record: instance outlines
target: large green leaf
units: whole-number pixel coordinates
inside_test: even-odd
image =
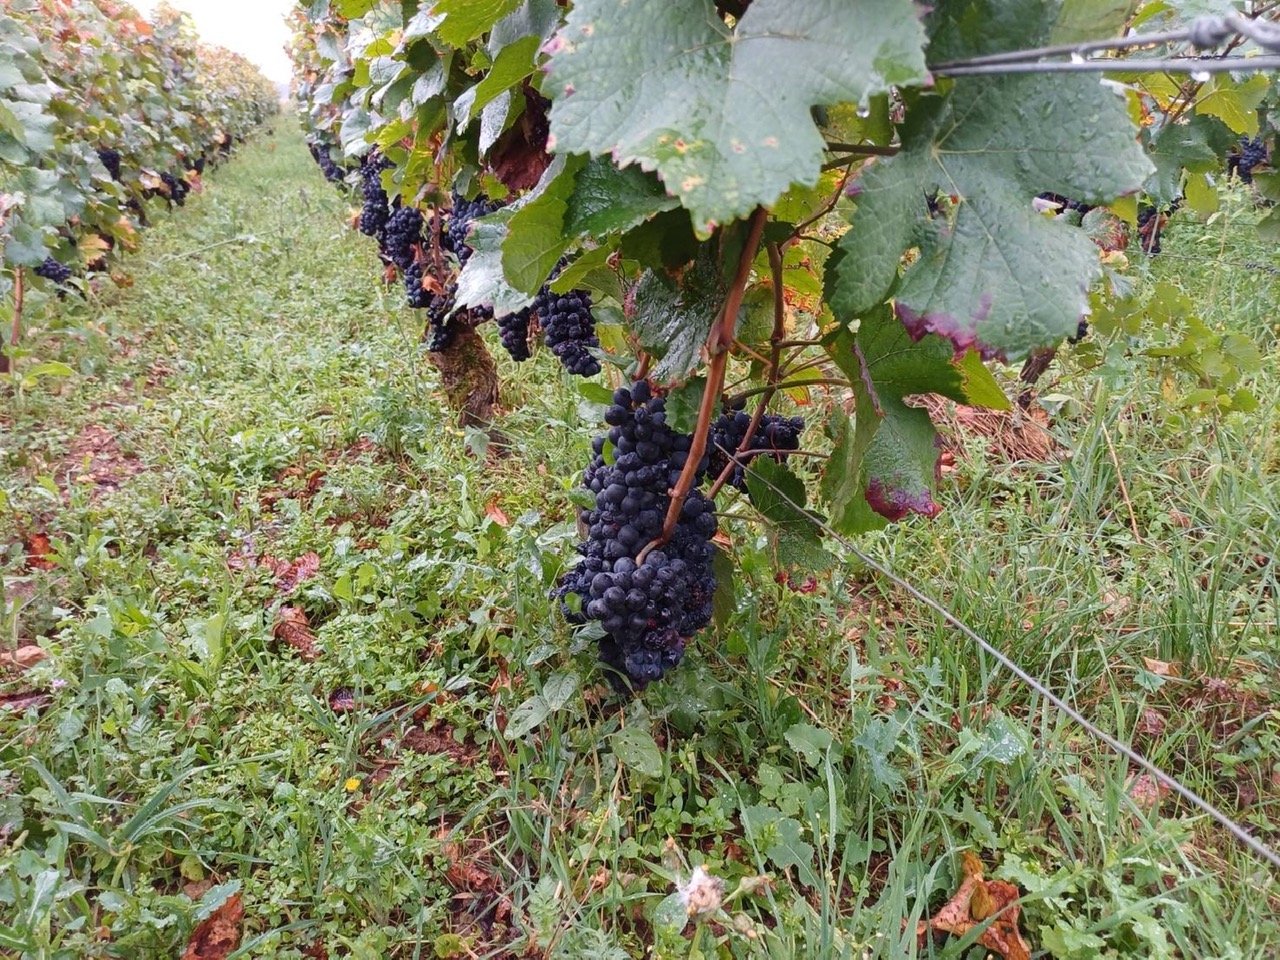
[[[733,31],[718,18],[711,0],[668,0],[664,3],[619,3],[615,0],[577,0],[564,28],[552,42],[547,89],[554,98],[552,130],[556,150],[611,155],[623,166],[634,163],[658,173],[668,189],[690,210],[697,229],[705,235],[717,225],[748,214],[756,205],[773,203],[793,182],[815,183],[825,145],[810,115],[810,106],[841,101],[863,102],[893,86],[924,82],[923,29],[909,0],[755,0]]]
[[[455,47],[460,47],[491,29],[497,22],[520,6],[520,0],[438,0],[430,6],[431,16],[444,18],[439,22],[435,33],[443,42]]]
[[[869,166],[854,187],[859,202],[837,256],[828,263],[828,297],[837,316],[846,321],[867,312],[893,293],[897,312],[916,337],[931,332],[948,337],[959,351],[976,345],[984,355],[1014,359],[1073,334],[1087,306],[1087,287],[1100,271],[1096,249],[1080,229],[1037,215],[1030,201],[1045,190],[1095,204],[1138,191],[1153,169],[1140,148],[1123,97],[1091,76],[1021,76],[962,78],[944,95],[921,97],[908,104],[908,121],[901,130],[902,153]],[[960,0],[942,5],[931,23],[938,56],[955,58],[1043,43],[1056,20],[1054,0]],[[936,192],[957,198],[953,219],[930,218],[924,195]],[[915,245],[921,250],[895,290],[901,255]]]
[[[698,259],[683,275],[677,286],[666,273],[650,270],[643,274],[636,287],[634,299],[636,313],[629,319],[641,347],[658,359],[651,373],[659,382],[682,379],[701,363],[701,352],[724,299],[724,291],[718,262],[707,245],[702,245]]]
[[[1094,203],[1138,190],[1152,170],[1137,144],[1121,98],[1092,79],[1025,76],[960,80],[951,95],[916,104],[899,156],[872,165],[857,183],[858,206],[837,257],[828,266],[828,297],[837,316],[847,320],[867,312],[892,293],[902,252],[918,244],[921,256],[906,272],[895,295],[896,311],[916,336],[931,332],[948,337],[959,351],[977,345],[985,355],[1014,359],[1073,334],[1086,308],[1088,285],[1099,272],[1097,251],[1080,229],[1042,217],[1033,210],[1030,199],[1045,190]],[[929,219],[925,194],[937,191],[959,198],[953,222]]]

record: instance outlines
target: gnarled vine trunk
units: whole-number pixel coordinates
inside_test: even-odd
[[[450,407],[459,412],[459,424],[463,427],[470,426],[488,430],[491,426],[494,408],[497,402],[499,381],[496,366],[483,340],[470,324],[463,323],[453,332],[448,346],[444,351],[428,353],[429,360],[438,371]]]

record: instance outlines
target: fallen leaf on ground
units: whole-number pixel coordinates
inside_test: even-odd
[[[0,663],[6,666],[21,669],[28,669],[48,658],[48,653],[38,645],[23,645],[12,651],[6,651],[0,655]]]
[[[334,690],[329,697],[329,703],[331,708],[334,713],[344,713],[352,711],[356,708],[356,702],[353,691],[349,688],[343,687]]]
[[[1001,881],[984,879],[984,865],[972,851],[962,854],[963,880],[955,895],[929,921],[921,921],[917,926],[917,935],[923,945],[931,931],[940,931],[959,937],[990,918],[994,918],[978,938],[978,943],[1008,960],[1030,960],[1030,947],[1023,939],[1018,928],[1020,909],[1018,903],[1019,891],[1014,885]]]
[[[492,500],[486,505],[485,512],[486,516],[500,526],[505,528],[510,525],[510,520],[498,504],[496,500]]]
[[[25,546],[27,558],[26,564],[29,569],[50,570],[55,567],[55,563],[49,558],[52,554],[50,539],[46,533],[35,533],[25,538]]]
[[[1157,676],[1166,677],[1178,677],[1180,672],[1177,664],[1172,663],[1151,658],[1143,657],[1143,662],[1146,669],[1151,673]]]
[[[305,612],[301,608],[287,605],[279,609],[273,631],[275,637],[295,650],[301,659],[310,662],[318,658],[319,652]]]
[[[1131,778],[1126,790],[1136,806],[1145,813],[1150,813],[1156,810],[1163,799],[1169,792],[1169,788],[1149,774],[1144,773]]]
[[[274,569],[280,593],[290,593],[301,583],[312,578],[318,572],[320,565],[320,557],[314,552],[308,552],[291,561],[279,560],[273,562]],[[269,559],[264,557],[264,563]]]
[[[21,691],[16,693],[0,694],[0,709],[9,710],[15,712],[22,712],[32,706],[43,707],[48,705],[52,698],[48,693],[32,691]]]
[[[181,960],[224,960],[239,947],[244,910],[241,894],[232,895],[194,930]]]

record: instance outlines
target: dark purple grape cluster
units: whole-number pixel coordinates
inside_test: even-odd
[[[391,166],[390,161],[378,154],[372,152],[366,156],[361,171],[363,205],[359,225],[360,232],[368,236],[378,237],[385,227],[390,216],[389,200],[381,182],[381,172]]]
[[[119,181],[121,177],[121,154],[116,150],[108,148],[102,148],[97,151],[98,157],[110,176],[114,180]]]
[[[734,467],[728,482],[739,489],[746,490],[746,466],[758,455],[771,455],[778,463],[785,462],[787,453],[800,448],[800,436],[806,426],[802,417],[788,417],[768,412],[763,415],[746,451],[734,457],[746,436],[752,417],[744,410],[726,411],[712,424],[710,436],[710,473],[717,477],[734,460]]]
[[[1268,152],[1266,144],[1261,135],[1253,138],[1242,137],[1236,150],[1228,159],[1228,165],[1229,173],[1235,173],[1245,183],[1253,183],[1253,169],[1268,162]]]
[[[532,307],[513,313],[507,314],[497,319],[502,346],[515,362],[521,362],[529,359],[531,355],[529,344],[530,323],[533,312]]]
[[[426,308],[428,323],[427,348],[429,352],[440,352],[446,350],[451,342],[456,324],[462,320],[451,317],[454,312],[456,289],[451,286],[440,294],[430,294]]]
[[[167,190],[167,198],[171,204],[176,204],[181,207],[185,204],[185,200],[190,190],[190,186],[184,178],[170,173],[161,173],[160,178]]]
[[[191,168],[195,170],[198,175],[203,175],[207,162],[206,155],[202,154],[191,161]]]
[[[408,306],[414,309],[420,309],[427,308],[431,302],[432,294],[423,287],[423,269],[421,264],[413,262],[404,270],[404,282]]]
[[[555,596],[577,595],[581,609],[564,608],[571,622],[597,621],[606,633],[599,643],[601,660],[637,688],[656,680],[679,663],[687,640],[710,622],[716,582],[712,567],[716,547],[710,542],[718,527],[713,505],[699,490],[690,491],[671,540],[638,563],[635,558],[661,533],[670,501],[669,489],[676,483],[690,455],[692,437],[674,431],[666,424],[665,399],[653,397],[645,381],[616,391],[605,418],[611,429],[593,443],[594,456],[584,475],[584,487],[594,495],[594,507],[580,514],[588,538],[577,547],[583,561],[561,577]]]
[[[382,237],[382,249],[389,260],[402,270],[406,270],[413,262],[415,257],[414,246],[422,243],[423,214],[416,207],[401,206],[389,215]]]
[[[319,141],[313,141],[308,144],[311,154],[327,181],[334,183],[340,182],[344,179],[345,173],[344,169],[333,160],[329,148]]]
[[[586,377],[593,376],[601,371],[600,363],[590,352],[591,348],[600,347],[596,333],[590,293],[578,290],[556,295],[548,285],[543,287],[535,299],[532,309],[538,314],[547,345],[568,371],[573,374]]]
[[[60,286],[66,283],[72,277],[72,270],[54,258],[49,256],[40,264],[34,268],[35,275],[39,277],[50,281]]]
[[[455,191],[452,196],[452,208],[442,242],[445,249],[456,256],[460,264],[465,264],[473,250],[467,242],[468,232],[473,221],[492,213],[503,205],[499,202],[491,200],[483,194],[479,195],[473,200],[467,200]]]

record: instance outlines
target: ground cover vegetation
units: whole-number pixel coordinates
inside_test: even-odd
[[[1031,4],[1007,20],[980,3],[943,4],[922,22],[886,3],[875,70],[821,82],[804,74],[777,144],[735,139],[760,114],[738,78],[767,70],[778,4],[676,4],[638,31],[628,5],[450,4],[420,10],[353,2],[300,7],[296,51],[307,151],[289,130],[249,146],[179,218],[155,226],[133,287],[41,312],[25,349],[68,370],[65,379],[12,377],[5,420],[6,626],[14,650],[3,715],[6,947],[33,956],[1004,956],[1269,956],[1280,942],[1275,874],[1224,830],[1081,730],[852,551],[906,573],[1050,687],[1274,846],[1277,832],[1275,317],[1280,271],[1271,234],[1272,86],[1249,75],[967,78],[994,51],[1186,23],[1175,4],[1102,14],[1092,4]],[[1049,131],[1037,108],[1079,107],[1080,127]],[[703,134],[701,94],[731,113],[723,134]],[[1194,35],[1231,56],[1257,53],[1243,35]],[[686,95],[628,85],[663,74]],[[707,56],[667,63],[692,37]],[[818,43],[818,20],[787,42]]]

